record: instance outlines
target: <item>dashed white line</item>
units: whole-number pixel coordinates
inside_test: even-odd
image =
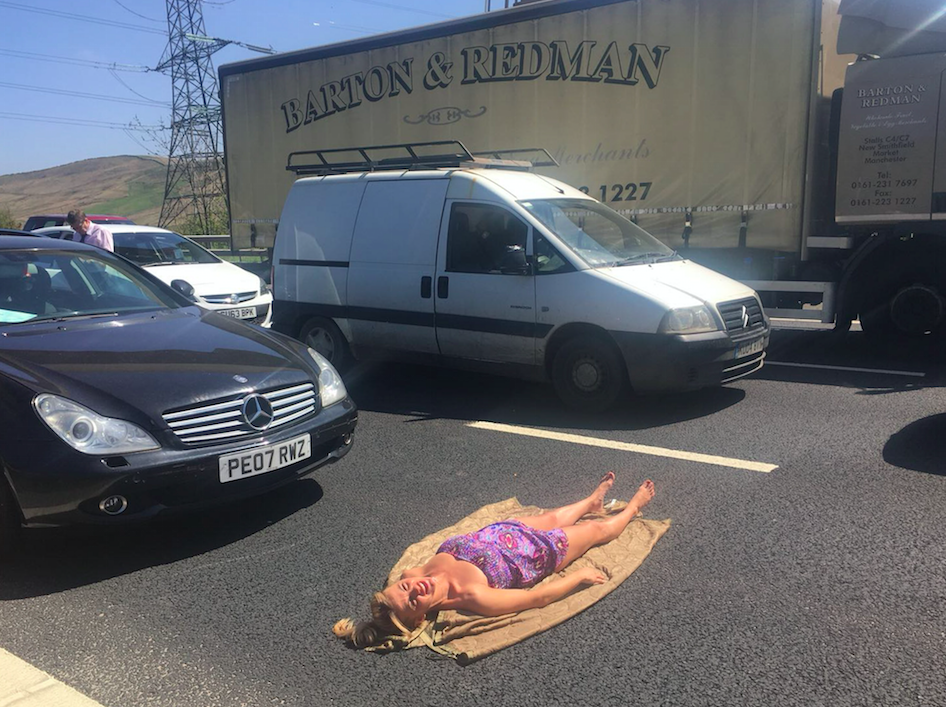
[[[554,440],[571,443],[683,460],[758,472],[768,473],[778,468],[778,465],[677,450],[639,444],[622,442],[599,438],[496,423],[481,421],[468,423],[468,427],[492,431]]]
[[[924,377],[927,375],[921,372],[878,369],[851,367],[816,364],[811,364],[788,362],[781,362],[773,361],[766,359],[765,366],[779,366],[816,369],[832,370],[850,372],[857,372],[904,376],[915,377]]]

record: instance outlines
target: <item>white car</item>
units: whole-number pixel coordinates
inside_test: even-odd
[[[227,262],[185,237],[168,230],[150,226],[109,224],[107,228],[113,235],[115,252],[142,267],[167,284],[174,285],[175,281],[183,281],[191,286],[197,299],[197,304],[205,308],[268,328],[271,324],[273,298],[269,286],[258,276],[234,264]],[[56,238],[72,239],[74,232],[68,227],[37,228],[33,233]]]

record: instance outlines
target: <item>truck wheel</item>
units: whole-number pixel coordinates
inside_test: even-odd
[[[21,529],[21,516],[13,495],[6,481],[0,476],[0,558],[9,557],[17,546]]]
[[[335,323],[328,319],[322,318],[314,318],[307,321],[300,331],[299,340],[322,355],[337,369],[341,370],[350,361],[350,354],[346,339]]]
[[[918,283],[913,283],[901,287],[861,313],[860,320],[865,334],[872,339],[879,341],[895,338],[917,338],[933,333],[942,333],[944,318],[946,318],[946,302],[935,286]]]
[[[588,412],[597,412],[606,410],[616,402],[626,388],[626,373],[623,361],[613,345],[597,336],[573,338],[564,343],[555,355],[552,366],[552,378],[555,389],[561,400],[571,407]]]

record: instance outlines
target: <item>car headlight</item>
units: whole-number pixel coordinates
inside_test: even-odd
[[[718,327],[709,309],[705,306],[701,305],[692,307],[673,309],[665,315],[659,328],[660,333],[678,334],[683,333],[690,334],[716,331]]]
[[[262,277],[259,277],[260,283],[259,292],[260,296],[265,296],[271,293],[271,288]]]
[[[40,394],[33,401],[34,407],[41,419],[64,441],[76,450],[86,454],[95,455],[120,454],[157,449],[161,446],[146,432],[134,424],[121,420],[103,416],[73,401],[51,394]]]
[[[309,355],[320,369],[319,384],[320,395],[323,407],[327,407],[342,400],[347,397],[347,391],[339,374],[328,360],[312,348],[307,348]]]

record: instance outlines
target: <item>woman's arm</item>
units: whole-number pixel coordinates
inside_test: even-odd
[[[578,587],[587,584],[603,584],[607,578],[600,572],[592,568],[583,568],[564,577],[531,589],[496,589],[485,586],[473,586],[452,608],[469,611],[486,616],[497,616],[546,606],[563,597]]]

